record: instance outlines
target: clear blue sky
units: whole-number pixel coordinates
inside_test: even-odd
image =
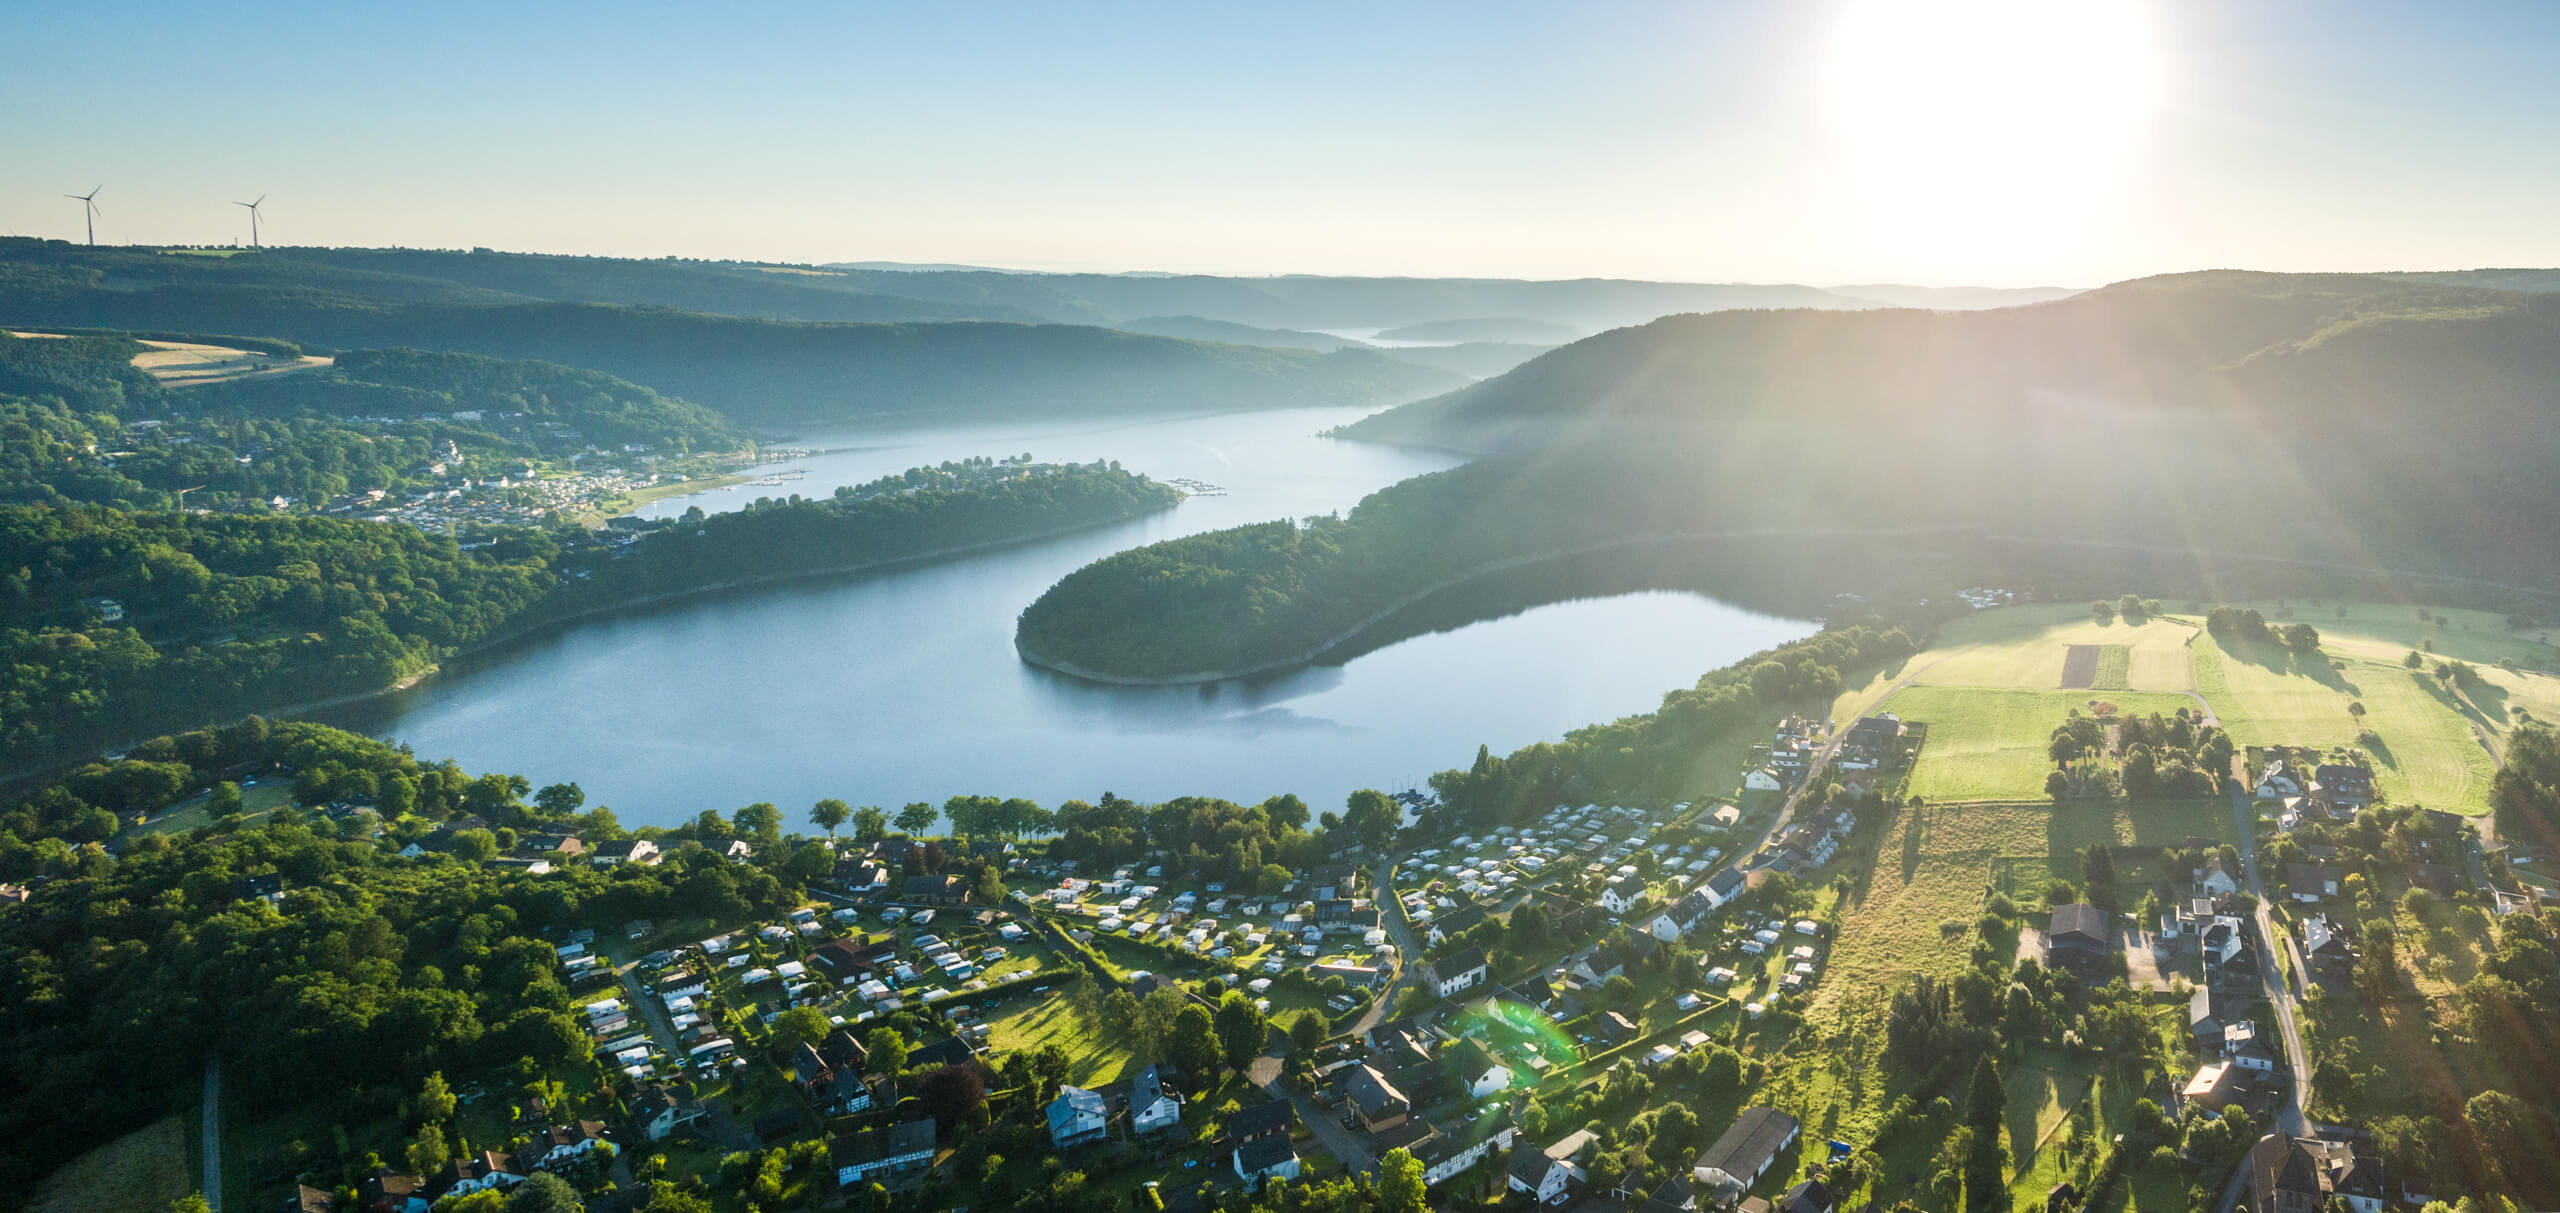
[[[957,261],[1048,268],[2075,285],[2188,268],[2351,269],[2560,264],[2560,3],[2351,3],[2346,0],[2128,0],[2141,51],[2011,38],[1998,0],[1929,9],[1921,36],[1891,22],[1891,1],[1386,5],[137,5],[14,3],[0,39],[0,232],[78,238],[80,205],[57,196],[102,184],[102,240],[218,243],[246,237],[239,201],[265,193],[273,241],[827,260]],[[1844,58],[1858,32],[1886,58]]]

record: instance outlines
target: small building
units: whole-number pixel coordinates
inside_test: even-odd
[[[1252,1187],[1270,1179],[1296,1179],[1301,1171],[1300,1159],[1290,1139],[1284,1135],[1261,1138],[1235,1145],[1232,1156],[1235,1172],[1245,1185]]]
[[[2377,1155],[2359,1154],[2351,1143],[2317,1138],[2296,1138],[2279,1133],[2262,1137],[2250,1151],[2247,1166],[2250,1182],[2250,1213],[2321,1213],[2340,1200],[2357,1213],[2382,1213],[2388,1202],[2383,1163]]]
[[[1745,1110],[1732,1126],[1694,1160],[1691,1174],[1696,1184],[1718,1194],[1747,1190],[1801,1134],[1801,1124],[1791,1115],[1764,1106]]]
[[[1345,1098],[1364,1129],[1374,1132],[1404,1123],[1412,1111],[1411,1100],[1375,1068],[1365,1064],[1354,1068],[1347,1074],[1344,1085]]]
[[[659,1084],[648,1084],[639,1088],[632,1099],[633,1127],[640,1136],[650,1142],[661,1142],[706,1115],[703,1106],[689,1094],[679,1093]]]
[[[2364,768],[2346,764],[2321,764],[2315,767],[2308,794],[2341,808],[2359,809],[2371,804],[2374,798],[2374,782],[2372,772]]]
[[[968,903],[972,895],[967,883],[955,875],[916,875],[907,877],[901,886],[900,900],[931,905],[955,905]]]
[[[655,865],[661,861],[662,853],[655,843],[646,839],[624,839],[599,843],[592,849],[591,862],[599,866],[611,866],[627,863],[643,866]]]
[[[928,1118],[838,1136],[829,1143],[829,1159],[834,1171],[836,1191],[843,1192],[875,1180],[913,1173],[929,1165],[937,1149],[936,1123]]]
[[[1612,881],[1602,892],[1599,900],[1602,907],[1612,914],[1623,915],[1632,910],[1639,900],[1647,894],[1648,886],[1640,877],[1625,874]]]
[[[1151,1065],[1142,1069],[1132,1078],[1129,1105],[1132,1131],[1141,1136],[1172,1130],[1180,1127],[1181,1103],[1165,1088],[1159,1067]]]
[[[2096,907],[2083,903],[2054,906],[2043,942],[2046,966],[2085,972],[2102,964],[2113,950],[2113,937],[2106,915]]]
[[[1435,994],[1443,998],[1483,985],[1488,976],[1490,957],[1482,947],[1470,947],[1446,957],[1432,965],[1426,977]]]

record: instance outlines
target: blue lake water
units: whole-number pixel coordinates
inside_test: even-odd
[[[629,825],[671,824],[702,811],[771,800],[795,819],[819,797],[893,806],[965,793],[1026,796],[1045,804],[1111,791],[1144,800],[1199,793],[1249,801],[1287,790],[1326,810],[1359,787],[1401,788],[1471,759],[1479,742],[1499,752],[1658,705],[1662,693],[1754,651],[1813,631],[1813,623],[1764,615],[1693,594],[1646,593],[1560,603],[1399,642],[1347,662],[1245,683],[1186,688],[1116,688],[1079,682],[1022,665],[1010,647],[1015,614],[1061,576],[1114,550],[1245,523],[1347,510],[1369,491],[1458,462],[1450,456],[1317,438],[1359,410],[1294,410],[1109,424],[943,427],[803,437],[834,452],[791,463],[807,474],[787,487],[714,492],[656,503],[651,514],[736,508],[760,493],[814,495],[923,463],[1027,452],[1042,460],[1112,459],[1161,479],[1186,478],[1224,489],[1144,520],[920,569],[758,588],[587,623],[474,660],[410,692],[332,718],[478,770],[517,771],[539,784],[572,779]]]

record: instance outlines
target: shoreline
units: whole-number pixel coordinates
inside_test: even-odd
[[[1016,547],[1147,518],[1174,508],[1179,501],[1161,508],[997,539],[848,564],[785,571],[654,593],[508,627],[383,687],[238,712],[200,726],[172,726],[171,733],[190,727],[213,727],[254,714],[270,720],[301,719],[318,712],[383,700],[415,689],[443,673],[451,662],[490,654],[554,630],[614,615],[738,590],[798,581],[883,572]],[[148,738],[133,738],[95,748],[90,753],[0,774],[0,789],[126,751]]]
[[[1176,687],[1254,677],[1308,666],[1351,643],[1387,619],[1429,597],[1491,575],[1563,559],[1616,550],[1675,543],[1713,542],[1744,539],[1807,537],[1865,538],[1962,534],[1972,533],[1971,528],[1936,527],[1877,531],[1818,531],[1774,530],[1662,533],[1627,536],[1572,548],[1534,553],[1479,565],[1400,596],[1308,649],[1232,671],[1196,672],[1158,676],[1123,675],[1091,670],[1071,661],[1035,653],[1025,648],[1018,634],[1014,645],[1018,656],[1025,663],[1066,676],[1106,685],[1149,687]]]

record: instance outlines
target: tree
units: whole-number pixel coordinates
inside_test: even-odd
[[[2424,657],[2417,651],[2411,650],[2404,657],[2401,663],[2406,669],[2413,670],[2423,669],[2424,663]]]
[[[1124,1042],[1137,1042],[1143,1040],[1138,1031],[1140,1008],[1139,1000],[1125,989],[1115,989],[1101,998],[1101,1013],[1097,1023]]]
[[[1613,1007],[1620,1010],[1631,1009],[1636,998],[1636,989],[1632,980],[1622,974],[1610,977],[1604,984],[1603,988],[1606,998]]]
[[[450,1157],[441,1127],[436,1123],[430,1122],[422,1125],[407,1150],[407,1159],[413,1171],[422,1176],[433,1176],[448,1162]]]
[[[239,784],[224,780],[216,785],[209,796],[206,808],[209,815],[215,819],[227,821],[240,815],[244,809],[243,795]]]
[[[2057,769],[2048,773],[2045,782],[2045,790],[2049,797],[2058,803],[2068,796],[2070,786],[2070,778],[2065,771]]]
[[[739,834],[753,837],[760,846],[769,846],[780,841],[781,812],[778,807],[768,802],[759,802],[738,808],[731,816]]]
[[[713,1206],[702,1197],[682,1190],[665,1180],[654,1180],[650,1182],[648,1202],[641,1207],[641,1213],[713,1213]]]
[[[1185,1002],[1180,994],[1168,987],[1160,986],[1138,1002],[1136,1015],[1129,1021],[1134,1029],[1137,1041],[1151,1058],[1168,1058],[1174,1026],[1179,1015],[1185,1008]]]
[[[2101,623],[2113,621],[2115,615],[2115,609],[2112,604],[2101,600],[2092,602],[2091,609],[2094,619]]]
[[[437,1123],[449,1121],[455,1113],[457,1100],[440,1072],[432,1072],[425,1078],[417,1104],[418,1117],[422,1122]]]
[[[210,1206],[202,1192],[195,1192],[171,1202],[168,1208],[168,1213],[211,1213]]]
[[[838,830],[852,814],[850,807],[841,799],[827,798],[816,802],[809,813],[811,821],[826,831],[832,839]]]
[[[1392,839],[1401,822],[1401,811],[1392,799],[1373,789],[1362,789],[1349,794],[1343,823],[1364,846],[1381,847]]]
[[[1214,1018],[1214,1026],[1220,1046],[1230,1067],[1240,1074],[1247,1070],[1262,1050],[1268,1038],[1269,1026],[1264,1015],[1242,991],[1231,991],[1225,995]]]
[[[1195,1004],[1185,1004],[1175,1019],[1166,1045],[1167,1056],[1191,1082],[1202,1082],[1215,1071],[1221,1060],[1222,1050],[1210,1012]]]
[[[874,1030],[865,1039],[867,1069],[875,1075],[894,1076],[903,1070],[909,1047],[904,1038],[893,1028],[883,1027]]]
[[[895,819],[898,828],[910,836],[921,838],[939,816],[939,812],[934,805],[924,802],[914,802],[906,805],[897,812]]]
[[[2346,710],[2356,720],[2360,721],[2367,715],[2367,708],[2359,701],[2351,701]]]
[[[554,819],[563,818],[575,813],[584,806],[585,796],[579,785],[573,782],[546,785],[535,794],[535,802],[546,818]]]
[[[985,1103],[986,1093],[983,1081],[973,1065],[947,1065],[931,1070],[917,1088],[917,1097],[947,1135]]]
[[[2006,1155],[2001,1143],[2007,1100],[1994,1058],[1986,1052],[1977,1062],[1967,1092],[1967,1124],[1972,1136],[1964,1167],[1965,1206],[1973,1213],[1993,1213],[2006,1207],[2005,1185],[2001,1176]]]
[[[1424,1213],[1426,1197],[1423,1164],[1406,1148],[1398,1147],[1388,1151],[1379,1161],[1377,1188],[1379,1213]]]
[[[816,1005],[795,1007],[781,1013],[773,1022],[773,1038],[775,1047],[784,1052],[794,1052],[802,1045],[823,1040],[832,1029],[832,1024],[824,1010]]]
[[[498,851],[496,835],[488,829],[468,829],[455,832],[451,838],[452,853],[462,859],[474,862],[484,862],[495,857]]]
[[[2102,886],[2110,886],[2115,882],[2116,876],[2109,848],[2103,844],[2092,844],[2083,852],[2081,868],[2084,881],[2093,891]]]
[[[1311,1055],[1323,1042],[1326,1037],[1324,1022],[1317,1014],[1309,1013],[1301,1015],[1291,1023],[1289,1034],[1292,1046],[1302,1054]]]
[[[506,1204],[506,1213],[582,1213],[583,1206],[574,1188],[558,1175],[542,1172],[531,1176],[510,1195]]]
[[[865,806],[854,811],[852,816],[856,841],[867,844],[879,841],[886,836],[889,822],[888,813],[876,806]]]

